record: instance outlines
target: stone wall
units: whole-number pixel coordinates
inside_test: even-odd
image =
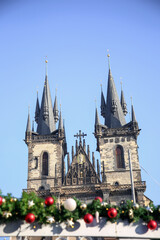
[[[61,178],[62,176],[62,156],[63,156],[62,152],[63,152],[62,148],[62,144],[58,142],[57,143],[45,142],[42,142],[38,143],[33,143],[29,144],[28,149],[28,182],[27,187],[28,189],[33,188],[36,190],[38,190],[40,186],[44,186],[46,190],[50,188],[50,187],[54,187],[55,183],[55,178]],[[43,176],[42,173],[42,159],[44,151],[48,153],[48,176]],[[56,165],[56,177],[55,174],[55,163]]]

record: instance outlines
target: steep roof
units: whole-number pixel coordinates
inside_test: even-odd
[[[105,125],[109,128],[117,128],[122,126],[126,124],[126,123],[123,112],[118,95],[115,85],[110,68],[109,67],[108,80],[107,97],[106,102],[105,119]]]
[[[42,99],[41,104],[40,113],[38,121],[37,132],[38,133],[41,135],[46,135],[52,133],[55,129],[55,122],[53,112],[52,102],[51,97],[49,85],[48,80],[48,78],[46,74],[44,86]]]

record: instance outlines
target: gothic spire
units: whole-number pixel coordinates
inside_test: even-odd
[[[58,120],[58,111],[59,113],[58,108],[57,99],[57,95],[56,93],[55,98],[53,110],[54,118],[56,123]]]
[[[102,84],[101,86],[101,116],[105,117],[105,109],[106,105],[104,96],[102,88]]]
[[[125,101],[124,94],[121,86],[121,106],[124,114],[126,117],[127,112],[128,113],[127,109],[127,105]]]
[[[136,119],[134,110],[133,105],[133,103],[131,109],[132,107],[131,111],[132,109],[132,117],[131,115],[132,119],[132,122],[137,122]]]
[[[59,130],[63,130],[63,123],[62,119],[61,108],[60,110],[59,123],[58,128]]]
[[[30,115],[29,110],[28,112],[28,117],[27,121],[26,132],[31,132],[31,128]]]
[[[53,112],[51,96],[50,91],[48,80],[47,71],[46,69],[45,83],[44,84],[43,94],[42,98],[41,105],[40,113],[38,122],[37,131],[40,135],[44,135],[51,134],[55,129],[55,122]],[[46,59],[46,66],[48,61]],[[47,66],[46,67],[47,69]]]
[[[95,119],[95,126],[100,124],[100,120],[99,119],[97,107],[96,106]]]
[[[35,116],[35,120],[37,124],[38,122],[38,121],[40,113],[39,101],[38,96],[38,90],[37,92],[37,98],[36,105]]]
[[[115,85],[112,75],[111,70],[109,65],[108,82],[107,96],[106,103],[105,120],[105,125],[110,128],[117,128],[122,126],[126,124],[126,123],[122,109],[118,95]],[[109,58],[109,55],[108,56]]]

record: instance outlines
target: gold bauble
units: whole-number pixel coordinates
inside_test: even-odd
[[[82,210],[86,210],[87,209],[87,205],[85,203],[80,206],[80,207]]]

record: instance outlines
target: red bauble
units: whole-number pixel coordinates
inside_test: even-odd
[[[92,215],[88,213],[88,215],[87,213],[84,217],[84,221],[88,224],[92,223],[93,221],[93,216]]]
[[[95,200],[99,200],[100,202],[101,204],[103,200],[101,197],[96,197]]]
[[[2,205],[3,201],[3,199],[0,195],[0,205]]]
[[[150,220],[147,225],[148,229],[155,230],[157,228],[157,224],[156,221],[152,220]]]
[[[33,223],[35,220],[35,215],[32,213],[28,213],[25,218],[25,221],[28,223]]]
[[[115,218],[117,215],[117,210],[115,208],[111,208],[109,209],[107,215],[108,213],[109,218]]]
[[[45,200],[45,204],[48,206],[50,206],[54,203],[54,199],[51,197],[47,197]]]

